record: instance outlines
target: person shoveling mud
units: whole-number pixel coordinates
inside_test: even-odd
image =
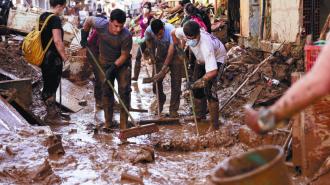
[[[174,44],[179,44],[179,39],[182,40],[182,44],[187,44],[190,48],[196,57],[197,63],[195,65],[193,79],[194,83],[190,85],[189,89],[193,89],[194,99],[196,107],[196,113],[199,118],[205,118],[206,114],[206,100],[207,98],[209,113],[210,111],[211,125],[210,130],[215,130],[219,129],[219,101],[217,95],[216,88],[218,71],[225,62],[226,54],[226,50],[224,46],[221,41],[216,38],[208,33],[200,29],[200,27],[197,22],[192,21],[188,21],[182,28],[175,29],[171,34],[172,34]]]
[[[100,62],[102,69],[106,72],[106,77],[113,85],[115,78],[118,82],[119,86],[119,92],[120,96],[123,100],[126,107],[129,107],[130,95],[131,77],[130,65],[131,61],[130,52],[132,48],[132,35],[127,29],[123,27],[126,19],[126,13],[120,9],[116,9],[111,12],[110,21],[100,17],[89,17],[86,21],[82,30],[82,38],[81,43],[82,47],[86,47],[88,34],[91,27],[95,28],[98,35],[100,35],[99,39],[100,45]],[[103,83],[102,88],[102,93],[103,95],[102,100],[105,117],[105,123],[104,128],[107,129],[114,127],[113,121],[114,97],[113,91],[109,88],[107,83]],[[120,116],[120,128],[123,129],[127,128],[128,116],[125,110],[121,107]]]

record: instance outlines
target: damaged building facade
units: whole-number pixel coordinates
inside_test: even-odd
[[[279,43],[285,42],[301,44],[306,36],[307,35],[312,34],[314,39],[319,38],[320,31],[327,18],[330,11],[330,6],[327,0],[229,0],[228,3],[229,11],[228,20],[231,27],[229,35],[234,35],[242,44],[256,48],[260,48],[266,51],[270,51],[279,46]]]

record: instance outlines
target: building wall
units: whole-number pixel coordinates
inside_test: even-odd
[[[301,3],[299,2],[302,0],[272,0],[271,3],[271,34],[272,38],[271,39],[278,42],[284,42],[282,41],[291,42],[296,42],[297,40],[297,36],[300,32],[300,26],[299,22],[300,18],[300,7]]]

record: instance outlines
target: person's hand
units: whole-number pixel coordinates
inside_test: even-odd
[[[106,78],[109,80],[114,78],[117,72],[118,67],[116,65],[113,61],[112,63],[111,63],[107,66],[106,73]]]
[[[258,111],[255,110],[251,108],[252,107],[248,105],[246,106],[245,107],[245,122],[248,127],[258,134],[265,134],[272,130],[276,127],[275,117],[274,113],[270,110],[268,109],[262,108]]]
[[[193,89],[198,89],[206,87],[207,81],[203,78],[201,78],[199,79],[192,84],[190,88]]]
[[[169,69],[168,66],[164,65],[159,73],[158,73],[153,77],[153,81],[157,82],[158,81],[159,81],[164,78]]]
[[[80,44],[84,49],[86,47],[88,43],[87,39],[89,34],[89,32],[87,32],[82,29],[81,30],[81,39]]]
[[[245,109],[244,114],[245,114],[244,121],[247,126],[255,132],[258,133],[260,133],[260,129],[258,123],[258,111],[255,110],[251,108],[252,107],[248,105],[243,108]]]

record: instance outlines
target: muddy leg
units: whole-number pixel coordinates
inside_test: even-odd
[[[182,77],[182,72],[183,66],[182,62],[177,59],[179,58],[175,56],[173,60],[174,60],[172,64],[170,66],[171,84],[171,95],[169,113],[170,111],[170,117],[177,117],[179,116],[177,111],[178,111],[180,104],[181,89]]]
[[[105,123],[104,127],[105,129],[109,129],[109,128],[114,126],[113,121],[114,103],[114,96],[113,92],[109,86],[106,81],[102,84],[102,89],[103,93],[102,102],[104,104],[102,104],[104,111],[105,119]],[[114,79],[109,79],[113,86],[114,82]]]
[[[163,89],[163,79],[162,79],[157,82],[158,86],[158,92],[159,90],[158,94],[160,95],[157,95],[156,90],[156,85],[157,84],[153,83],[153,91],[159,99],[160,112],[162,112],[163,108],[164,105],[166,100],[166,96]],[[163,63],[156,63],[156,73],[158,73],[161,69],[163,65],[161,64]]]
[[[125,105],[128,109],[130,107],[130,103],[131,83],[131,69],[130,64],[123,64],[126,66],[121,66],[116,77],[118,84],[119,94]],[[126,129],[128,125],[128,115],[123,107],[121,105],[120,114],[120,129]]]
[[[195,107],[196,115],[198,119],[204,119],[206,118],[207,108],[206,96],[205,93],[204,88],[199,88],[201,89],[194,89],[193,91]],[[194,67],[194,71],[192,79],[193,81],[194,82],[201,78],[205,73],[204,65],[195,64]]]
[[[87,52],[86,56],[87,56],[88,63],[92,65],[93,72],[95,79],[93,82],[94,88],[95,107],[97,109],[101,109],[102,107],[102,82],[104,81],[104,77],[102,76],[100,71],[99,71],[97,67],[92,60],[93,60],[90,54]],[[93,50],[92,51],[94,55],[94,56],[98,58],[98,53]]]

